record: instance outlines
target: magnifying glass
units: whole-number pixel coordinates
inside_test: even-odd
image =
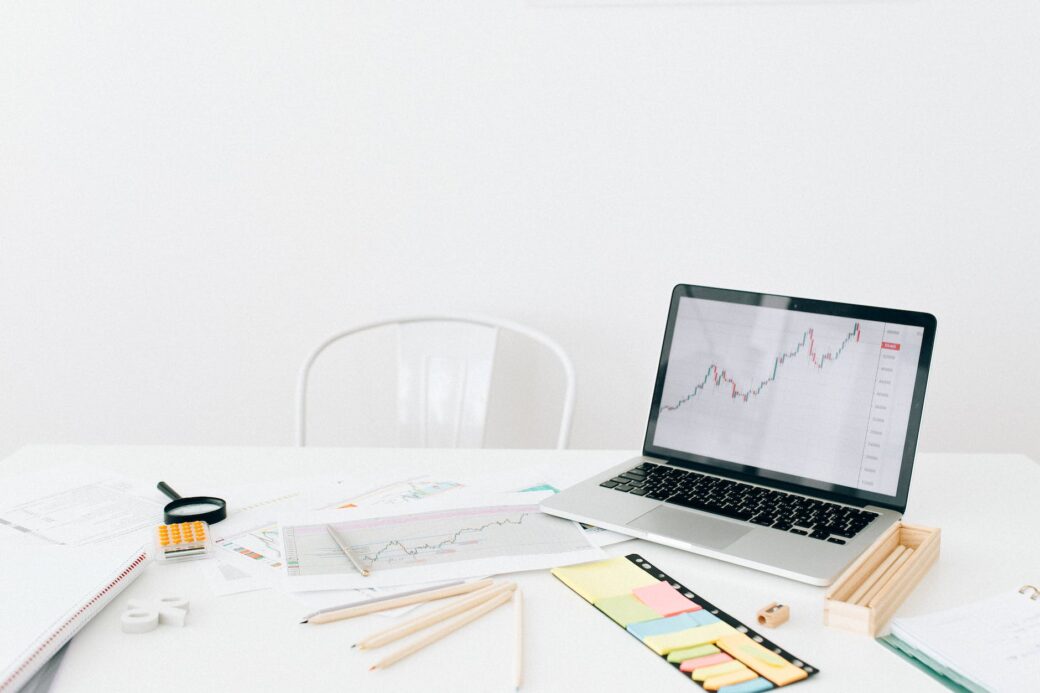
[[[223,499],[202,496],[194,497],[183,497],[162,480],[157,485],[157,489],[173,500],[164,507],[164,523],[173,524],[185,522],[202,521],[212,525],[226,518],[226,503]]]

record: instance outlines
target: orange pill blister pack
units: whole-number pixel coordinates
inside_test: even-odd
[[[159,561],[176,561],[203,558],[211,554],[213,546],[208,523],[200,521],[194,521],[172,524],[163,524],[156,526],[154,534],[154,558]]]

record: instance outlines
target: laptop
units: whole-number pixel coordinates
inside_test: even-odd
[[[544,512],[815,585],[829,585],[865,548],[902,516],[906,506],[936,326],[936,318],[926,313],[680,284],[672,294],[642,453],[542,502]]]

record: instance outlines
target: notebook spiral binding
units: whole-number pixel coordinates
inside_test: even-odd
[[[1040,599],[1040,589],[1032,585],[1024,585],[1018,590],[1019,594],[1025,595],[1029,594],[1029,599],[1036,601],[1036,600]],[[1028,593],[1032,592],[1032,594]]]
[[[84,623],[88,620],[116,594],[127,585],[127,578],[138,570],[147,561],[148,555],[143,549],[127,564],[97,593],[90,599],[81,605],[42,640],[36,644],[29,654],[13,672],[5,679],[0,681],[0,693],[5,693],[9,690],[14,691],[26,681],[22,679],[30,672],[34,672],[62,646],[70,640]]]

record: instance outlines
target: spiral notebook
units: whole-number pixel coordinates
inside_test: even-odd
[[[1040,676],[1040,588],[1028,585],[1016,591],[1011,591],[981,601],[923,616],[894,619],[891,624],[891,634],[878,639],[881,643],[921,668],[952,690],[997,693],[1015,693],[1036,690]]]
[[[124,540],[76,547],[38,546],[3,547],[3,568],[0,572],[0,606],[4,616],[0,632],[0,693],[17,691],[94,616],[137,576],[146,562],[147,555],[140,541]]]

